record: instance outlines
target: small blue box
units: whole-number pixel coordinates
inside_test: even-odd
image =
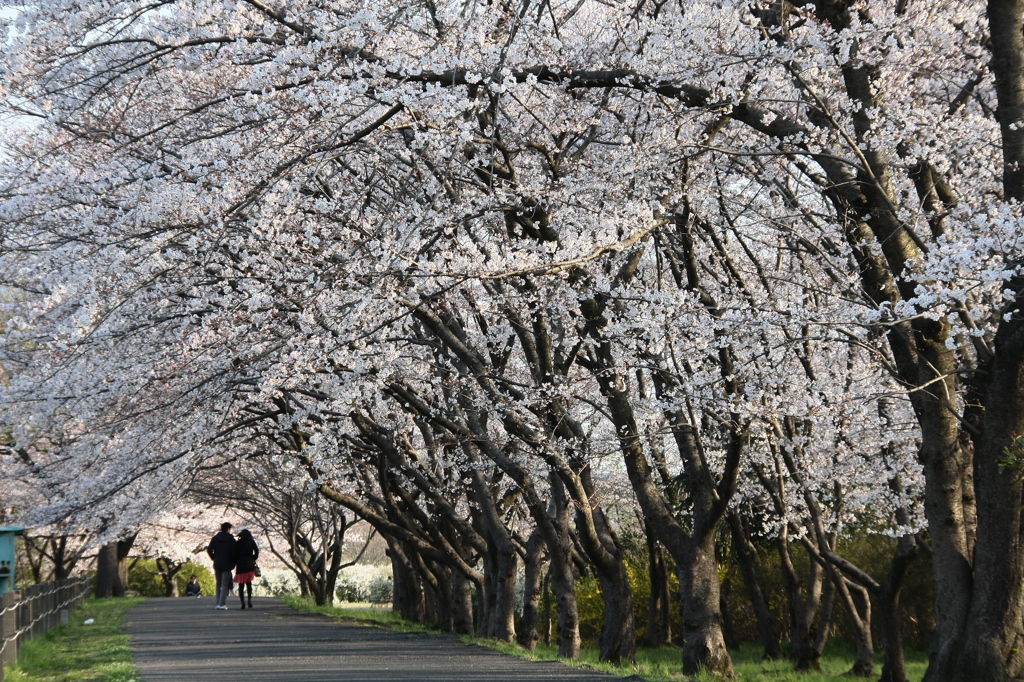
[[[17,526],[0,526],[0,595],[15,588],[16,555],[15,550],[15,537],[23,532],[23,527]]]

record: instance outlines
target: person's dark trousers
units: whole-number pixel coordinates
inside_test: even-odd
[[[231,590],[233,577],[231,570],[215,570],[215,576],[217,588],[217,606],[226,606],[227,598]]]

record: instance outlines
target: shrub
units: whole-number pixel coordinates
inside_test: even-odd
[[[139,559],[130,570],[128,582],[128,589],[136,591],[142,596],[151,597],[166,597],[166,588],[163,578],[157,574],[156,559]],[[178,584],[179,595],[184,595],[186,586],[189,581],[191,575],[195,574],[199,581],[204,595],[211,595],[215,593],[215,583],[214,578],[210,570],[204,566],[188,561],[175,578]]]
[[[262,569],[262,576],[253,582],[254,595],[263,596],[273,596],[278,597],[286,595],[298,595],[301,591],[298,578],[291,570],[283,569]]]
[[[393,583],[390,573],[390,565],[358,565],[345,569],[339,577],[336,589],[336,596],[339,601],[348,602],[360,602],[387,603],[392,601],[393,593]]]

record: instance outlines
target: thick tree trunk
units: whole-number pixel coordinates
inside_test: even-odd
[[[515,611],[516,581],[518,570],[518,554],[510,542],[509,546],[499,548],[497,556],[496,592],[493,609],[491,613],[490,636],[498,641],[511,642],[515,639]]]
[[[453,613],[453,628],[456,633],[466,635],[474,634],[473,598],[472,582],[459,571],[452,571]]]
[[[104,545],[99,549],[97,559],[96,598],[110,598],[123,595],[124,588],[121,583],[118,567],[117,550],[117,542],[112,542]]]
[[[515,637],[515,596],[518,561],[517,549],[495,503],[493,494],[479,464],[476,448],[466,448],[465,452],[475,466],[470,471],[472,486],[479,510],[474,519],[482,530],[487,543],[487,550],[485,554],[485,581],[488,586],[485,636],[504,642],[512,642]],[[482,419],[480,429],[484,429]]]
[[[901,622],[898,605],[898,595],[880,595],[879,602],[879,615],[883,631],[885,651],[885,658],[879,682],[908,682],[906,674]]]
[[[107,544],[101,547],[97,556],[97,579],[96,596],[100,598],[125,597],[128,581],[128,564],[127,559],[135,540],[134,534],[125,539]]]
[[[553,561],[551,573],[551,588],[554,593],[557,606],[557,629],[559,652],[559,658],[577,659],[580,653],[581,641],[579,630],[579,616],[575,590],[575,580],[571,563],[567,561]]]
[[[51,553],[53,565],[53,579],[58,580],[68,578],[75,567],[82,551],[80,548],[69,555],[67,551],[67,536],[60,536],[50,538]]]
[[[527,542],[524,572],[524,590],[522,616],[520,622],[517,635],[517,642],[529,651],[534,651],[540,638],[538,631],[538,624],[540,616],[539,605],[544,573],[543,568],[543,554],[545,543],[540,530],[535,528]]]
[[[694,675],[703,669],[725,677],[732,677],[732,662],[725,644],[721,626],[720,599],[720,587],[715,550],[715,541],[713,532],[701,541],[691,541],[690,551],[676,558],[683,614],[683,672],[687,675]]]
[[[978,507],[978,525],[972,597],[966,626],[955,645],[932,659],[926,680],[957,682],[982,679],[1001,682],[1024,677],[1024,543],[1021,520],[1021,469],[1012,466],[1001,471],[1000,461],[1024,458],[1024,442],[1020,437],[1024,432],[1024,322],[1019,313],[1009,311],[995,337],[996,354],[990,366],[981,447],[974,460]],[[1021,4],[1015,3],[1017,13],[1014,39],[1018,49],[1024,49],[1024,39],[1021,35]],[[1016,280],[1012,283],[1019,292],[1022,282]]]
[[[619,559],[611,566],[597,572],[604,606],[604,620],[599,641],[599,657],[601,661],[617,662],[624,660],[633,660],[636,646],[636,635],[634,605],[625,564]]]
[[[452,595],[447,570],[441,565],[428,561],[417,555],[417,569],[422,579],[421,583],[425,589],[426,615],[426,620],[436,629],[446,632],[452,632]]]
[[[331,563],[326,567],[325,578],[325,603],[333,606],[336,594],[338,576],[342,567],[342,551],[344,542],[345,527],[343,523],[340,535],[329,546],[328,551],[331,557]]]
[[[179,590],[177,576],[183,567],[183,564],[178,564],[170,560],[165,560],[157,559],[156,566],[165,584],[165,597],[179,597]]]
[[[936,418],[919,418],[922,428],[922,445],[919,452],[925,475],[925,509],[931,541],[933,571],[936,594],[935,612],[936,624],[930,647],[930,670],[937,662],[951,659],[968,616],[973,581],[970,550],[963,509],[963,479],[961,472],[968,454],[962,451],[955,425],[944,423],[936,424]],[[929,682],[945,682],[951,678],[941,676],[933,678],[928,674],[925,679]],[[933,409],[939,411],[937,404]]]
[[[438,577],[439,587],[438,593],[439,603],[437,627],[444,632],[454,632],[454,611],[455,605],[451,573],[451,569],[441,565],[435,564],[435,573]]]
[[[1021,519],[1021,471],[1014,468],[1000,471],[1000,460],[1008,453],[1014,460],[1024,455],[1018,437],[1024,433],[1024,322],[1019,311],[1024,284],[1018,276],[1004,288],[1010,303],[1002,312],[993,342],[994,356],[978,369],[987,380],[983,393],[984,418],[973,470],[977,505],[977,526],[973,581],[963,584],[965,597],[957,602],[969,599],[969,612],[961,608],[943,629],[943,639],[934,646],[925,682],[955,682],[984,679],[999,682],[1024,677],[1024,574],[1024,546]],[[989,0],[987,7],[992,55],[992,66],[998,99],[997,111],[1003,154],[1003,188],[1005,201],[1024,201],[1024,132],[1018,124],[1024,115],[1024,0]],[[971,568],[951,565],[944,561],[934,561],[938,604],[946,598],[944,587],[947,572],[958,576]],[[929,531],[934,527],[929,515]]]
[[[559,535],[559,544],[555,547],[549,538],[548,542],[550,559],[549,568],[550,585],[557,605],[557,612],[559,657],[573,659],[579,658],[581,643],[579,629],[579,615],[575,589],[576,576],[570,555],[571,545],[568,527],[568,501],[560,480],[552,473],[550,477],[551,488],[552,518]]]
[[[389,539],[389,552],[392,563],[393,589],[393,609],[399,613],[405,619],[421,623],[426,621],[426,613],[423,590],[419,578],[406,553],[400,542]]]

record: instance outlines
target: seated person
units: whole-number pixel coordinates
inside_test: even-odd
[[[188,582],[185,592],[186,596],[193,596],[197,597],[201,596],[201,591],[202,589],[196,575],[193,574],[190,578],[189,584]]]

